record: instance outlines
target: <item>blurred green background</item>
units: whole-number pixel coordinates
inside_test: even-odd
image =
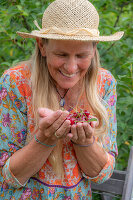
[[[94,4],[98,11],[100,16],[100,25],[99,29],[101,35],[108,35],[116,32],[117,31],[124,31],[125,33],[123,38],[119,41],[115,42],[104,43],[99,43],[98,47],[101,57],[101,63],[102,67],[110,70],[115,77],[117,81],[117,91],[118,97],[117,110],[118,130],[118,134],[117,139],[118,145],[119,155],[116,162],[116,169],[122,170],[126,169],[129,153],[130,148],[133,144],[133,65],[132,67],[133,59],[133,1],[119,0],[101,0],[103,1],[95,0],[89,0]],[[34,48],[34,39],[27,39],[25,40],[17,35],[15,31],[25,31],[29,32],[34,29],[37,29],[33,22],[36,19],[41,27],[41,21],[42,15],[45,9],[49,4],[53,0],[0,0],[0,76],[5,69],[10,67],[16,64],[17,62],[28,59],[32,52]]]

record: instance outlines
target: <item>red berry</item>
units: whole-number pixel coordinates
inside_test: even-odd
[[[70,118],[71,125],[75,124],[75,118]]]
[[[90,114],[87,110],[84,110],[84,113],[88,118]]]
[[[79,122],[87,122],[91,125],[91,122],[88,122],[89,118],[90,120],[90,114],[87,110],[83,110],[79,112],[74,112],[73,114],[69,114],[69,116],[67,118],[69,121],[70,119],[71,125],[76,124]]]

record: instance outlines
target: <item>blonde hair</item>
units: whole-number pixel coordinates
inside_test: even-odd
[[[49,73],[48,68],[46,62],[46,58],[42,56],[39,48],[37,44],[35,50],[35,51],[31,59],[31,79],[32,89],[33,99],[32,97],[33,105],[33,110],[36,126],[37,129],[38,125],[38,115],[37,111],[39,107],[44,107],[49,108],[53,110],[57,110],[60,109],[56,91],[54,86],[53,81]],[[99,120],[99,124],[95,132],[95,134],[103,143],[104,141],[104,136],[107,132],[108,126],[108,119],[106,110],[102,103],[102,99],[99,95],[99,93],[97,87],[97,78],[100,65],[98,52],[96,49],[96,53],[86,74],[83,81],[87,99],[92,110],[95,115],[98,119]],[[48,158],[57,176],[61,177],[63,180],[64,174],[63,166],[62,153],[62,140],[60,139],[57,144],[56,146]],[[43,41],[47,43],[47,40]]]

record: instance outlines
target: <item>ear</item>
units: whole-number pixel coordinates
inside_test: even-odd
[[[42,56],[45,57],[46,56],[45,45],[46,44],[43,44],[42,38],[36,38],[37,43],[40,50]]]

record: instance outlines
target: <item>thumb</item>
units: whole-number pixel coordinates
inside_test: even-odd
[[[46,108],[38,108],[38,111],[39,117],[46,117],[52,114],[53,114],[54,111],[50,109]]]

